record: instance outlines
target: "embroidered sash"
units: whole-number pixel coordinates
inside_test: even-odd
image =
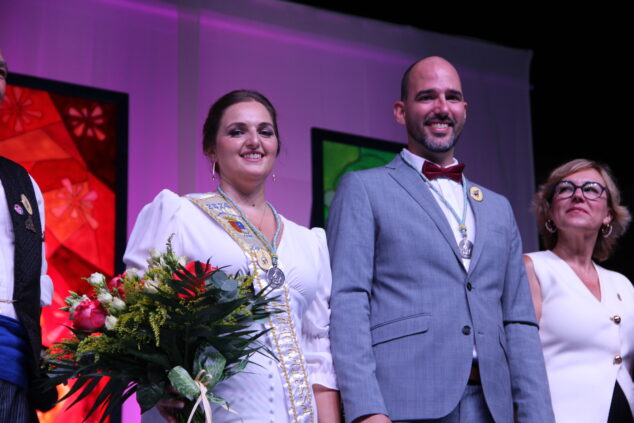
[[[268,334],[277,355],[284,377],[283,385],[290,418],[293,423],[314,423],[315,419],[312,404],[312,392],[309,382],[305,363],[297,337],[290,307],[289,287],[285,284],[277,289],[282,291],[279,296],[279,300],[273,301],[270,305],[270,311],[275,311],[268,320],[267,327],[271,329]],[[268,283],[266,272],[258,272],[259,268],[266,270],[271,267],[270,256],[268,250],[260,239],[251,231],[238,212],[219,195],[212,195],[198,199],[187,196],[189,200],[207,214],[222,227],[241,248],[250,261],[255,288],[260,291],[266,287]]]

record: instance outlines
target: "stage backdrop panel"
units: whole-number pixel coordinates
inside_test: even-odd
[[[81,294],[89,291],[89,286],[83,278],[94,272],[101,272],[110,278],[122,270],[116,263],[120,261],[125,241],[127,148],[127,95],[14,74],[10,74],[5,98],[0,107],[0,154],[19,163],[27,169],[41,189],[45,204],[45,243],[48,273],[53,280],[55,288],[52,306],[44,308],[41,321],[42,327],[43,345],[47,346],[72,335],[65,325],[70,325],[65,312],[59,311],[70,289]],[[94,402],[92,394],[68,411],[64,411],[70,402],[59,403],[52,411],[39,415],[42,423],[81,421]],[[58,390],[60,397],[69,391],[69,387],[59,385]],[[99,421],[95,416],[90,422]]]

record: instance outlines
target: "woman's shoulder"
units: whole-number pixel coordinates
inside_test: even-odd
[[[199,193],[189,194],[182,196],[168,189],[162,189],[152,201],[143,207],[138,217],[138,222],[151,222],[155,225],[161,225],[170,222],[182,222],[187,223],[200,214],[197,207],[188,197],[196,199],[201,199],[211,194],[207,193]]]
[[[539,261],[537,262],[552,260],[553,258],[553,253],[549,250],[544,250],[542,251],[537,251],[528,253],[524,253],[524,256],[530,258],[532,262]]]
[[[192,193],[182,196],[168,189],[164,189],[158,193],[151,203],[147,204],[143,209],[163,210],[170,214],[174,214],[184,208],[188,208],[192,203],[188,198],[193,198],[199,200],[208,197],[212,193]]]
[[[621,285],[630,289],[634,292],[634,287],[629,279],[624,275],[618,272],[607,269],[595,263],[595,265],[601,275],[601,279],[606,280],[604,279],[609,279],[612,283]]]
[[[326,235],[324,229],[319,227],[308,228],[284,217],[285,216],[280,216],[284,224],[285,231],[288,231],[289,236],[297,237],[309,242],[313,242],[320,246],[326,244]]]

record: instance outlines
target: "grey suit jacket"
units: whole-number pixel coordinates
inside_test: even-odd
[[[333,274],[331,305],[331,346],[348,422],[366,414],[382,413],[394,420],[426,419],[444,417],[457,406],[467,383],[472,363],[472,348],[476,346],[485,399],[496,422],[513,422],[514,407],[521,422],[554,423],[543,359],[527,280],[521,256],[521,240],[510,205],[504,197],[484,189],[482,202],[469,198],[476,222],[476,236],[469,272],[462,264],[452,229],[429,189],[415,172],[398,156],[385,167],[349,173],[343,177],[330,209],[328,236]]]

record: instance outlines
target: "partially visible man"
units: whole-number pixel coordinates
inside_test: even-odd
[[[467,180],[453,154],[467,115],[460,79],[454,67],[442,57],[428,57],[413,64],[404,74],[401,86],[401,100],[394,104],[394,117],[407,130],[408,146],[387,166],[344,175],[329,211],[328,236],[333,274],[331,302],[331,346],[347,422],[448,422],[547,423],[554,422],[541,348],[522,257],[520,236],[508,200]]]
[[[42,195],[37,185],[24,168],[0,155],[0,357],[4,363],[0,368],[0,422],[24,423],[37,422],[36,408],[45,411],[52,407],[57,397],[55,390],[43,391],[37,382],[42,376],[40,368],[41,336],[40,321],[41,307],[51,304],[53,289],[52,281],[46,274],[47,265],[45,259],[43,244],[44,212]],[[4,97],[8,72],[7,65],[0,50],[0,103]]]

